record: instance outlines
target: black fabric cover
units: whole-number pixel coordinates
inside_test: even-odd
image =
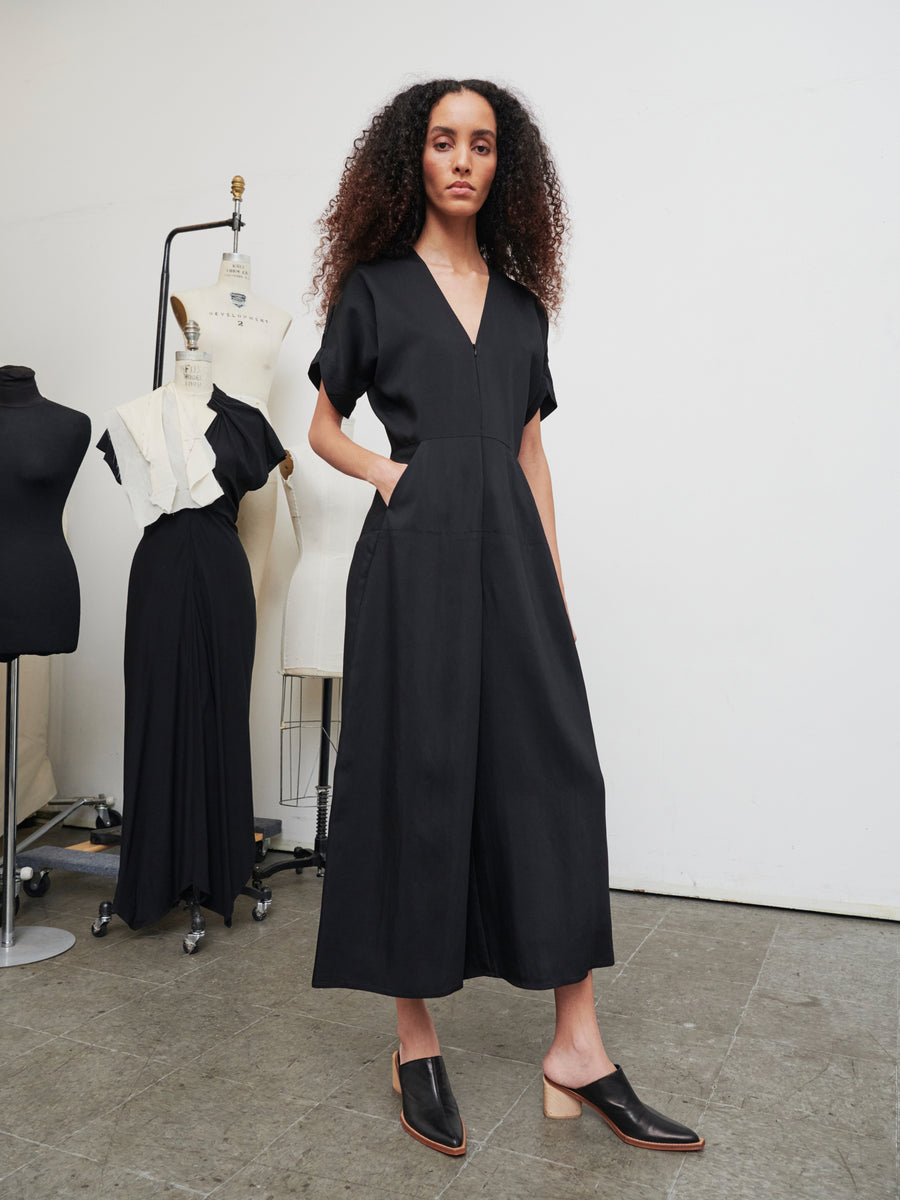
[[[45,399],[38,391],[33,370],[25,367],[0,366],[0,661],[7,662],[22,654],[48,655],[76,650],[80,620],[80,594],[75,564],[63,534],[62,517],[65,502],[90,441],[91,423],[85,414]]]
[[[135,930],[161,918],[179,899],[195,889],[201,904],[229,919],[235,898],[253,871],[254,841],[249,726],[250,691],[256,628],[256,612],[249,565],[235,526],[240,498],[261,486],[286,453],[260,411],[215,389],[208,406],[217,414],[205,435],[216,453],[215,476],[224,492],[212,505],[161,516],[146,528],[134,555],[129,582],[125,639],[124,805],[121,862],[113,908]],[[108,432],[97,443],[117,478],[118,469]]]
[[[441,996],[459,988],[466,976],[500,976],[519,986],[540,989],[577,982],[593,967],[612,964],[603,784],[578,657],[551,555],[532,493],[517,458],[525,421],[557,407],[547,361],[547,321],[532,293],[492,271],[480,327],[474,346],[424,262],[415,255],[360,266],[348,278],[309,374],[346,416],[363,390],[387,430],[394,459],[408,463],[387,507],[376,492],[357,545],[348,578],[341,738],[336,765],[327,871],[313,983],[409,997]]]

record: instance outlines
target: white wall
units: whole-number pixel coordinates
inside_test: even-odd
[[[481,75],[517,86],[531,98],[557,156],[575,219],[569,300],[551,352],[561,409],[544,427],[556,488],[563,563],[608,786],[612,880],[626,887],[900,917],[898,846],[898,374],[897,51],[900,13],[892,2],[816,0],[523,4],[485,0],[474,17],[467,8],[341,0],[314,8],[269,0],[124,5],[105,0],[6,2],[3,17],[4,89],[0,361],[34,365],[44,395],[89,412],[99,435],[104,411],[149,389],[162,239],[173,226],[228,217],[231,175],[247,178],[243,250],[253,258],[254,289],[295,314],[274,389],[274,420],[286,444],[303,438],[314,398],[304,372],[319,335],[303,305],[317,216],[332,192],[352,139],[378,104],[407,82],[438,75]],[[84,610],[80,650],[55,666],[54,762],[61,793],[121,793],[121,662],[125,585],[137,531],[99,455],[91,451],[71,497],[70,534],[82,582]],[[253,711],[256,811],[284,817],[290,836],[301,831],[295,811],[278,807],[279,616],[296,551],[283,504],[262,610]],[[173,288],[211,283],[230,236],[226,230],[175,241]]]

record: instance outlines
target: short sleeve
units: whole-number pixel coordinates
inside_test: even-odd
[[[309,379],[317,389],[322,383],[332,404],[346,418],[352,414],[357,400],[368,389],[374,378],[378,355],[377,332],[374,302],[370,291],[359,269],[354,269],[345,281],[338,302],[329,310],[321,346],[309,368]]]
[[[259,410],[249,409],[259,419],[259,428],[254,429],[252,438],[248,438],[246,442],[245,482],[248,491],[256,490],[265,484],[271,471],[286,457],[286,452],[273,428]]]
[[[543,306],[535,300],[542,338],[542,350],[541,369],[534,374],[525,423],[527,424],[539,410],[542,421],[558,407],[548,359],[548,343],[549,321]]]

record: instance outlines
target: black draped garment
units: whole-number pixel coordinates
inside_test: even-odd
[[[5,365],[0,368],[0,662],[7,662],[22,654],[44,655],[73,652],[77,647],[80,619],[80,593],[75,564],[63,534],[62,515],[68,495],[90,441],[91,424],[87,415],[44,398],[38,390],[32,368]]]
[[[249,565],[235,526],[241,496],[262,486],[285,452],[261,411],[214,388],[208,405],[216,415],[205,434],[216,455],[215,477],[225,493],[206,507],[164,514],[146,528],[133,557],[128,590],[125,639],[124,803],[121,858],[113,909],[135,930],[159,919],[181,898],[195,893],[201,904],[230,920],[234,901],[251,874],[255,854],[249,726],[250,691],[257,617]],[[120,475],[108,431],[98,444],[118,480]]]
[[[309,373],[345,417],[364,391],[388,434],[393,458],[408,464],[387,505],[376,492],[356,547],[348,578],[341,739],[336,763],[327,869],[313,983],[408,997],[433,997],[456,991],[468,976],[496,976],[524,988],[545,989],[581,981],[591,968],[613,964],[603,787],[579,659],[551,555],[532,493],[517,458],[525,423],[557,407],[547,361],[547,318],[532,293],[492,268],[479,330],[474,346],[422,259],[414,255],[359,266],[348,277]]]

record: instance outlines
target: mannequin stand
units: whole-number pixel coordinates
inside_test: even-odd
[[[19,661],[16,657],[7,666],[6,701],[6,742],[5,832],[2,899],[2,934],[0,938],[0,968],[36,962],[55,956],[69,949],[75,942],[75,936],[67,931],[47,927],[27,926],[15,931],[15,910],[17,883],[15,862],[16,852],[16,790],[17,748],[18,672]]]
[[[298,874],[308,867],[317,867],[317,877],[324,877],[327,852],[328,807],[331,791],[329,780],[331,768],[331,756],[334,745],[333,728],[334,679],[326,676],[322,678],[321,715],[319,725],[318,780],[315,788],[316,830],[314,845],[312,851],[296,845],[293,851],[293,860],[281,861],[257,872],[261,880],[283,870],[293,870]],[[292,698],[288,683],[289,677],[293,685],[293,678],[286,673],[283,677],[282,716],[282,788],[284,777],[284,732],[296,724],[302,726],[302,692],[300,706],[300,722],[290,721]],[[301,750],[298,745],[297,752],[298,764]]]

